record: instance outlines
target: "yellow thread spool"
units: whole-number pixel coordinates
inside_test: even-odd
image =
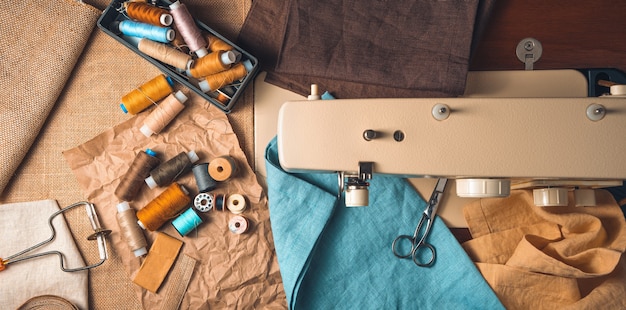
[[[162,74],[160,74],[154,78],[122,97],[120,106],[125,113],[136,114],[169,95],[173,90],[173,81],[168,77]]]
[[[219,51],[217,52],[213,52],[203,57],[198,59],[194,64],[187,72],[187,74],[197,78],[203,77],[224,71],[230,68],[232,64],[236,61],[236,55],[231,51]]]
[[[205,80],[199,82],[198,85],[202,91],[206,93],[215,91],[223,87],[232,83],[237,80],[243,79],[251,69],[252,66],[250,62],[247,60],[241,63],[238,63],[228,70],[217,73],[206,77]]]
[[[146,205],[146,206],[137,212],[138,222],[139,226],[150,231],[154,231],[161,227],[167,220],[175,218],[187,205],[191,203],[191,199],[188,195],[189,193],[186,188],[179,184],[174,182],[163,192]]]
[[[204,34],[205,39],[208,43],[208,47],[211,52],[222,51],[228,51],[233,50],[233,47],[221,39],[211,34],[205,33]]]

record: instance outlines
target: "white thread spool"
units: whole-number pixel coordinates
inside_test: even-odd
[[[233,194],[228,197],[227,202],[227,208],[234,214],[241,214],[245,210],[247,206],[246,203],[245,198],[243,195],[239,194]]]

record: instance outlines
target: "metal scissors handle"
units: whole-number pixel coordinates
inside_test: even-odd
[[[408,235],[400,235],[393,240],[392,247],[392,251],[395,256],[399,258],[407,258],[411,257],[413,261],[417,266],[424,267],[428,267],[432,265],[436,258],[436,253],[435,249],[431,244],[426,242],[426,240],[430,233],[439,204],[447,183],[446,178],[439,179],[424,211],[412,236]],[[426,251],[430,251],[430,259],[425,262],[421,260],[421,257],[428,257],[420,253]],[[426,223],[424,233],[420,236],[424,223]],[[410,243],[410,247],[406,246]]]

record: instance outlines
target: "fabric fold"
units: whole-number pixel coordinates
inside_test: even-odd
[[[281,169],[277,154],[277,143],[275,138],[269,144],[266,150],[267,177],[270,217],[279,264],[290,308],[333,309],[350,308],[414,308],[419,304],[420,308],[434,309],[447,308],[501,309],[502,305],[444,223],[437,216],[428,241],[437,249],[436,263],[430,268],[417,267],[410,259],[400,259],[394,256],[390,245],[398,235],[412,233],[426,204],[405,179],[376,175],[370,182],[370,206],[361,208],[346,208],[342,198],[337,197],[337,174],[319,173],[288,173]]]

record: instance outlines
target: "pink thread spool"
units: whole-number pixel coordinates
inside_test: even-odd
[[[185,107],[184,103],[189,99],[180,90],[178,92],[171,94],[160,103],[144,121],[144,125],[139,129],[146,137],[150,137],[153,134],[157,134],[175,118]]]
[[[178,1],[177,1],[170,5],[170,12],[174,18],[174,22],[188,47],[192,51],[199,57],[205,57],[208,53],[206,47],[207,43],[194,21],[186,6]]]

